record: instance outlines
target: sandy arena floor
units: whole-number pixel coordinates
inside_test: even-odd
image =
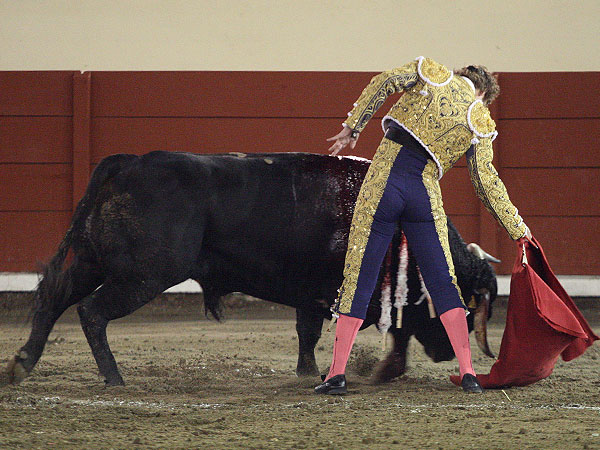
[[[32,375],[20,385],[0,387],[0,449],[158,449],[355,449],[600,449],[600,343],[593,346],[580,359],[567,363],[560,361],[551,377],[528,387],[486,391],[484,395],[467,395],[449,382],[448,376],[458,370],[456,362],[432,364],[416,341],[411,343],[409,369],[405,376],[386,385],[370,386],[368,377],[349,373],[350,395],[343,397],[314,396],[311,389],[320,381],[316,378],[300,379],[294,375],[297,353],[294,310],[263,302],[238,304],[227,309],[228,320],[222,323],[206,320],[197,301],[180,300],[150,304],[137,313],[108,325],[109,340],[127,386],[107,389],[97,375],[96,365],[73,310],[68,311],[52,332],[45,353]],[[6,306],[0,309],[0,360],[2,367],[27,338],[30,325],[22,325],[23,313]],[[364,359],[382,358],[380,334],[373,328],[359,333],[355,353]],[[492,348],[498,351],[504,323],[503,311],[498,307],[489,328]],[[330,361],[333,333],[324,332],[316,356],[324,372]],[[493,362],[473,345],[475,369],[487,374]],[[597,333],[600,325],[599,307],[582,310]],[[354,360],[353,367],[364,370],[364,364]]]

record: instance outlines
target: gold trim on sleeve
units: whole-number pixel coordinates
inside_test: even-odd
[[[484,138],[475,145],[472,154],[467,154],[467,164],[471,180],[477,194],[487,209],[506,230],[512,239],[516,240],[524,236],[526,231],[526,226],[518,212],[517,208],[511,203],[506,189],[495,168],[492,163],[493,155],[492,142],[492,138]]]
[[[370,82],[365,88],[356,102],[353,109],[348,114],[349,116],[343,124],[359,132],[363,130],[369,121],[390,95],[404,90],[414,85],[418,80],[418,76],[416,68],[416,61],[398,68],[383,72],[372,78]]]

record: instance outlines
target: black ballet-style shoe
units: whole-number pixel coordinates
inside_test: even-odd
[[[464,391],[468,393],[483,393],[484,390],[475,376],[471,374],[467,373],[463,377],[461,381],[461,386]]]
[[[346,379],[344,374],[340,374],[333,377],[324,382],[315,388],[315,393],[318,394],[341,395],[346,394],[347,390]]]

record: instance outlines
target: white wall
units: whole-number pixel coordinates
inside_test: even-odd
[[[481,63],[496,71],[600,71],[600,51],[598,27],[600,0],[422,0],[418,1],[384,0],[375,1],[283,0],[0,0],[0,70],[51,70],[55,69],[106,70],[323,70],[377,71],[397,66],[421,54],[430,56],[448,65],[457,67],[471,63]]]

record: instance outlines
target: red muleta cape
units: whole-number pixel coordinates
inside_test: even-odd
[[[600,339],[594,333],[585,319],[552,272],[542,248],[534,237],[534,245],[524,238],[518,241],[519,252],[512,271],[505,329],[498,358],[488,375],[476,375],[483,388],[497,388],[513,386],[525,386],[550,376],[560,355],[564,361],[569,361],[581,355],[594,341]],[[459,376],[451,376],[451,381],[460,386]]]

